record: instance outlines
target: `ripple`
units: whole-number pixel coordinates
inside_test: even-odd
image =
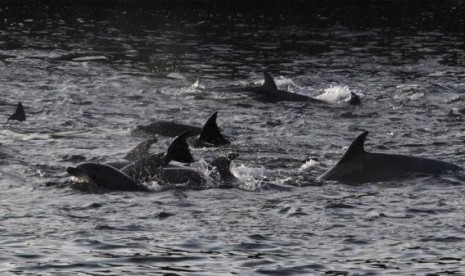
[[[6,122],[14,102],[23,101],[28,117],[28,121],[4,123],[0,132],[0,225],[2,274],[179,275],[271,274],[276,275],[353,275],[462,274],[465,255],[461,253],[465,183],[462,176],[452,175],[353,186],[318,182],[316,178],[340,159],[350,142],[362,128],[370,131],[370,147],[377,151],[430,157],[460,164],[465,162],[463,126],[464,33],[456,29],[464,19],[452,16],[455,9],[441,9],[431,3],[408,9],[398,3],[389,9],[363,7],[379,16],[365,17],[347,5],[331,5],[293,11],[270,2],[266,7],[213,5],[209,11],[176,4],[176,9],[164,9],[164,3],[127,8],[79,5],[70,6],[6,4],[0,8],[0,34],[7,38],[0,42],[0,77],[2,81],[0,112]],[[81,162],[119,162],[140,139],[129,134],[135,125],[162,119],[196,124],[216,110],[221,114],[220,128],[233,142],[226,147],[191,149],[197,160],[233,152],[241,154],[233,163],[233,171],[241,183],[238,189],[213,189],[194,191],[157,189],[149,193],[82,193],[69,188],[65,168]],[[197,88],[261,85],[263,70],[273,73],[279,88],[303,94],[323,97],[334,104],[325,106],[297,103],[261,103],[248,94],[223,94],[201,91]],[[362,95],[362,106],[346,106],[343,102],[351,91]],[[150,150],[157,152],[165,151],[171,140],[160,137]],[[309,157],[319,161],[307,171],[298,170]],[[442,11],[431,16],[429,10]]]

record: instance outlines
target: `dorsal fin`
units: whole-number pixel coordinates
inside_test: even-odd
[[[338,164],[344,162],[361,154],[365,153],[364,147],[364,143],[367,135],[368,135],[368,131],[365,131],[357,137],[353,141],[341,159],[338,163]]]
[[[350,92],[350,97],[348,103],[351,105],[360,105],[361,103],[360,97],[356,94],[354,92]]]
[[[165,157],[164,166],[165,166],[171,161],[176,161],[184,163],[190,163],[194,162],[194,158],[193,158],[189,149],[189,147],[186,141],[186,139],[188,136],[189,131],[185,131],[174,139],[171,143],[166,153]]]
[[[270,91],[277,91],[278,89],[276,84],[271,74],[267,72],[264,72],[264,81],[263,88]]]
[[[204,125],[202,129],[200,134],[199,139],[200,140],[204,142],[216,145],[224,145],[229,143],[229,142],[221,133],[216,122],[218,112],[214,112],[208,119]]]
[[[21,102],[18,102],[15,113],[8,118],[8,122],[10,120],[16,120],[22,122],[26,120],[25,112],[23,106]]]
[[[131,161],[135,161],[139,159],[144,156],[148,155],[149,153],[150,148],[153,143],[157,142],[157,138],[150,138],[140,143],[127,154],[122,158]]]

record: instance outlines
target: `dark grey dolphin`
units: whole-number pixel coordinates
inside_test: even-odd
[[[8,118],[8,122],[10,120],[16,120],[22,122],[26,120],[26,117],[25,112],[23,106],[21,102],[18,102],[15,112],[15,113]]]
[[[133,179],[123,172],[109,165],[94,163],[83,163],[74,168],[75,167],[68,167],[67,171],[69,174],[78,178],[84,178],[88,182],[95,185],[108,189],[114,190],[131,191],[144,191],[147,189],[145,187],[137,183]]]
[[[279,90],[271,74],[265,71],[264,76],[264,85],[256,87],[251,86],[241,87],[232,87],[212,88],[207,90],[211,91],[224,92],[250,92],[254,94],[258,100],[265,102],[278,102],[282,101],[305,102],[310,102],[320,104],[329,104],[322,100],[318,99],[308,96],[300,94],[290,92],[283,90]],[[360,100],[357,94],[351,93],[351,97],[348,103],[355,105],[360,104]],[[356,99],[352,100],[355,95]]]
[[[431,159],[394,154],[374,153],[364,151],[364,143],[368,133],[366,130],[354,140],[340,161],[331,169],[318,178],[322,180],[332,180],[349,184],[355,184],[369,182],[374,182],[387,181],[395,179],[421,175],[437,175],[452,172],[456,172],[462,170],[462,168],[453,164],[441,161]]]
[[[199,127],[175,122],[165,121],[159,121],[153,122],[147,125],[143,125],[137,126],[133,132],[136,133],[142,133],[152,135],[159,135],[163,136],[174,137],[184,132],[187,132],[187,136],[195,138],[189,138],[189,142],[193,147],[215,146],[219,146],[229,144],[229,142],[221,133],[216,121],[218,112],[214,112],[207,120],[203,127]]]
[[[186,140],[187,133],[184,133],[175,138],[168,148],[167,153],[155,154],[151,155],[145,154],[138,160],[131,163],[120,170],[110,165],[94,163],[85,163],[81,164],[76,167],[68,167],[67,171],[69,174],[79,178],[84,178],[89,183],[103,188],[116,190],[131,191],[142,191],[148,189],[140,183],[144,181],[148,180],[161,171],[170,161],[175,160],[181,162],[193,162],[193,158],[189,150]]]

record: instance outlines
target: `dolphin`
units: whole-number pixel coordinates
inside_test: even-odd
[[[108,164],[88,163],[81,164],[76,167],[68,167],[67,172],[71,175],[85,180],[89,183],[96,186],[108,189],[127,191],[143,191],[148,189],[140,183],[151,178],[166,166],[170,161],[175,160],[181,162],[193,162],[193,158],[189,150],[186,140],[187,133],[186,132],[175,138],[168,148],[167,153],[155,154],[151,155],[145,154],[138,160],[127,165],[120,170]]]
[[[278,102],[282,101],[303,102],[310,102],[318,104],[329,104],[322,100],[312,97],[300,94],[290,92],[283,90],[278,89],[273,77],[269,72],[264,72],[264,85],[256,87],[251,86],[241,87],[231,87],[215,88],[207,89],[208,91],[227,92],[249,92],[254,94],[257,100],[265,102]],[[360,99],[355,93],[351,93],[350,98],[348,102],[352,105],[356,105],[360,104]]]
[[[204,127],[199,127],[175,122],[165,121],[159,121],[153,122],[147,125],[143,125],[137,126],[133,132],[136,133],[143,133],[151,135],[159,135],[163,136],[174,137],[184,132],[190,137],[188,141],[193,147],[216,146],[220,146],[229,144],[229,142],[221,133],[216,121],[217,119],[218,112],[214,112],[207,120],[203,126]]]
[[[438,175],[450,172],[456,172],[463,169],[456,165],[447,162],[424,158],[403,155],[365,152],[364,143],[369,131],[363,131],[351,144],[339,162],[332,168],[319,177],[319,180],[331,180],[349,184],[359,184],[369,182],[379,182],[421,175]]]
[[[91,184],[104,188],[113,190],[130,191],[143,191],[148,190],[143,186],[136,182],[129,176],[123,172],[109,165],[104,164],[92,163],[83,163],[74,168],[75,167],[68,167],[67,171],[69,174],[78,178],[83,178]]]
[[[16,120],[22,122],[26,120],[26,117],[25,112],[23,106],[21,102],[18,102],[16,109],[13,115],[12,115],[8,118],[8,122],[10,120]]]

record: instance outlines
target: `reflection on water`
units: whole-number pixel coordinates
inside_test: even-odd
[[[430,157],[462,165],[465,160],[463,146],[464,38],[462,10],[452,1],[442,4],[389,4],[382,9],[373,5],[317,5],[307,1],[297,8],[279,6],[279,1],[259,9],[256,1],[240,4],[184,5],[173,10],[170,3],[162,3],[163,8],[142,2],[113,5],[103,2],[78,6],[57,6],[39,2],[23,6],[9,1],[0,7],[0,77],[2,81],[0,110],[5,122],[20,100],[25,106],[28,121],[5,123],[0,132],[0,221],[2,272],[26,275],[76,273],[98,275],[150,275],[156,272],[174,275],[217,275],[222,273],[290,275],[455,274],[463,273],[463,178],[459,175],[370,184],[354,187],[332,183],[323,184],[316,181],[317,176],[337,162],[352,139],[363,130],[370,130],[369,150]],[[142,140],[129,134],[136,125],[164,119],[200,125],[213,111],[219,111],[218,120],[224,133],[233,140],[231,145],[221,149],[194,149],[193,154],[198,159],[238,152],[233,170],[243,183],[242,189],[140,193],[83,193],[69,188],[65,168],[83,162],[116,162]],[[363,106],[314,106],[301,103],[261,103],[244,94],[223,94],[202,91],[195,88],[261,84],[263,71],[272,71],[280,88],[332,101],[351,92],[361,95]],[[160,138],[154,150],[165,150],[171,139]],[[315,162],[299,170],[311,157]]]

